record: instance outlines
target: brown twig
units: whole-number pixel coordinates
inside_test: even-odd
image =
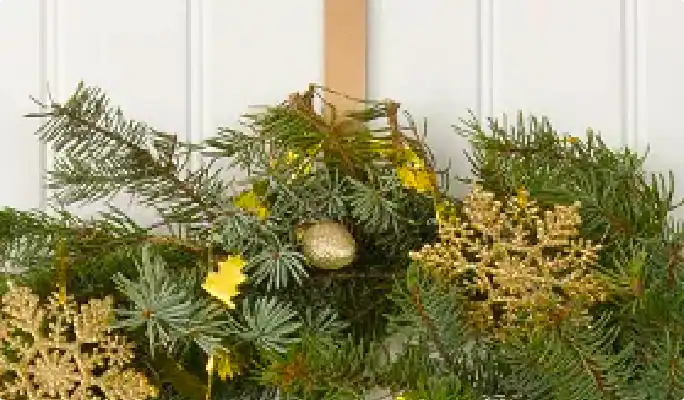
[[[182,247],[190,251],[198,253],[204,252],[207,249],[198,244],[191,241],[176,237],[172,236],[160,236],[155,235],[146,237],[145,242],[150,244],[163,245],[175,245],[179,247]]]
[[[330,278],[337,279],[357,279],[364,278],[384,280],[389,280],[394,279],[395,275],[388,273],[382,273],[362,272],[358,273],[348,272],[330,272],[323,274],[314,276],[315,279],[326,279]]]

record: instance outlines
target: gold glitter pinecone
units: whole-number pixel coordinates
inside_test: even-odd
[[[332,270],[339,269],[349,265],[354,261],[356,253],[356,244],[354,238],[344,225],[333,221],[320,221],[300,226],[298,232],[302,245],[303,253],[310,263],[317,268]]]

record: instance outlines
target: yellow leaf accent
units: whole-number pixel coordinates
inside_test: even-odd
[[[443,200],[441,201],[435,200],[435,206],[437,222],[440,224],[452,222],[457,219],[457,210],[455,206],[448,200]]]
[[[416,168],[424,168],[425,166],[424,160],[409,147],[405,147],[402,155],[405,160],[409,166]]]
[[[414,168],[403,166],[398,168],[397,169],[397,175],[405,187],[414,189],[419,192],[435,191],[435,177],[431,170],[424,168]]]
[[[258,196],[254,189],[252,189],[243,192],[236,197],[234,201],[235,206],[252,213],[256,215],[261,219],[264,219],[268,216],[269,212],[267,208]]]
[[[405,147],[401,152],[400,159],[402,165],[397,168],[398,177],[405,187],[414,189],[419,192],[432,192],[436,191],[436,177],[433,171],[426,167],[424,160],[409,147]]]
[[[210,356],[207,362],[207,371],[210,377],[215,373],[218,375],[221,380],[225,381],[230,378],[231,379],[235,377],[239,372],[239,367],[231,356],[229,350],[221,349],[215,352],[212,356]]]
[[[219,353],[216,371],[221,380],[225,381],[229,378],[231,379],[238,374],[239,370],[238,366],[233,360],[228,352],[224,350],[224,352]]]
[[[240,293],[238,286],[246,281],[246,276],[242,273],[246,262],[239,256],[230,256],[225,260],[218,263],[219,268],[218,272],[209,272],[202,286],[209,294],[219,299],[230,308],[236,308],[232,300],[235,297]]]
[[[299,157],[299,155],[294,152],[290,151],[288,151],[287,158],[289,163],[294,163]]]

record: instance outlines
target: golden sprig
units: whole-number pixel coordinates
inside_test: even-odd
[[[113,303],[111,298],[89,300],[87,304],[77,305],[70,296],[62,303],[59,294],[54,294],[45,305],[29,288],[11,285],[9,291],[1,297],[0,340],[7,350],[0,352],[0,399],[20,399],[91,400],[95,399],[112,400],[142,400],[156,396],[157,391],[143,374],[129,367],[135,356],[133,347],[121,336],[114,334],[109,326],[113,313]]]
[[[600,245],[580,237],[581,218],[579,212],[580,204],[558,205],[543,211],[524,188],[505,202],[498,201],[493,194],[476,185],[465,200],[462,217],[441,220],[439,230],[440,242],[426,245],[419,251],[410,253],[412,258],[450,284],[463,285],[471,300],[467,306],[469,321],[481,329],[502,336],[515,331],[528,332],[563,318],[583,319],[589,306],[605,299],[607,294],[605,282],[595,271]]]

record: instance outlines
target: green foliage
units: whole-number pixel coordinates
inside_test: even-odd
[[[46,295],[55,289],[55,280],[58,246],[63,246],[65,253],[60,256],[66,258],[71,266],[67,282],[67,286],[79,289],[74,293],[78,298],[86,298],[95,295],[114,294],[116,290],[110,278],[115,273],[130,274],[135,268],[129,257],[129,251],[135,246],[147,240],[149,236],[149,229],[140,227],[120,210],[112,208],[95,220],[86,220],[62,210],[52,214],[38,211],[21,211],[5,208],[0,211],[0,261],[11,271],[21,271],[18,280],[31,286],[42,295]]]
[[[589,323],[577,325],[556,315],[548,315],[556,322],[532,336],[486,344],[483,348],[491,360],[477,360],[471,365],[492,367],[492,373],[480,373],[473,387],[482,396],[505,394],[507,398],[567,400],[574,399],[677,399],[683,397],[681,359],[684,354],[680,346],[684,337],[681,327],[684,315],[682,269],[682,236],[678,225],[671,222],[670,212],[680,205],[673,200],[672,174],[668,181],[663,175],[647,173],[644,166],[645,159],[627,149],[613,150],[590,130],[585,137],[561,137],[546,118],[525,117],[520,113],[516,125],[508,127],[505,121],[490,120],[486,129],[474,119],[457,128],[460,133],[470,138],[473,150],[469,155],[475,180],[502,199],[524,188],[544,207],[581,201],[583,236],[604,243],[599,271],[611,277],[612,293],[608,301],[591,310]],[[455,325],[454,319],[462,319],[458,312],[464,301],[456,295],[442,296],[420,292],[427,299],[423,318],[415,317],[407,326],[422,327],[425,337],[421,342],[439,343],[440,333]],[[444,354],[469,347],[461,343],[444,341],[433,350]],[[417,307],[404,299],[400,308],[409,313]],[[437,282],[427,286],[437,293],[441,284]],[[413,276],[408,283],[409,288],[421,280]],[[450,335],[467,339],[468,332]],[[481,377],[494,376],[493,385]]]
[[[588,326],[575,327],[563,324],[553,331],[534,337],[527,343],[512,343],[505,347],[504,353],[511,368],[511,372],[504,381],[505,392],[521,394],[530,399],[637,399],[632,391],[627,388],[627,384],[633,377],[634,364],[632,363],[634,350],[631,345],[614,354],[614,343],[617,337],[617,328],[609,323],[609,318],[603,318]]]
[[[577,201],[582,203],[583,228],[587,237],[603,241],[616,249],[622,248],[631,241],[660,237],[668,223],[669,213],[679,205],[673,201],[673,175],[648,174],[644,168],[645,157],[639,156],[628,148],[614,150],[605,144],[599,135],[591,130],[586,131],[586,137],[561,135],[547,118],[527,117],[520,113],[515,124],[509,126],[506,118],[489,120],[485,128],[476,119],[466,120],[457,128],[458,133],[470,138],[473,149],[469,156],[474,176],[485,185],[485,189],[501,194],[515,193],[521,187],[526,188],[532,197],[547,204],[567,204]]]
[[[681,334],[672,334],[667,330],[651,336],[651,342],[643,353],[644,366],[640,365],[641,369],[638,380],[635,380],[629,388],[636,398],[658,398],[668,400],[680,399],[684,390],[684,369],[681,365],[683,343]]]
[[[285,398],[300,399],[357,399],[377,388],[387,388],[396,394],[401,393],[406,399],[449,399],[468,400],[477,398],[471,388],[478,383],[475,375],[483,373],[483,365],[474,361],[474,342],[467,343],[468,336],[458,319],[458,311],[452,294],[436,288],[426,277],[420,277],[420,283],[409,287],[399,285],[395,287],[394,299],[405,307],[406,314],[394,317],[392,321],[391,336],[384,338],[370,338],[360,341],[337,330],[314,334],[304,333],[302,342],[285,355],[278,356],[263,373],[260,379],[266,382],[287,383],[281,388]]]
[[[300,341],[294,334],[300,329],[302,323],[296,321],[297,313],[290,306],[279,304],[275,298],[269,298],[259,297],[252,303],[245,299],[242,309],[241,321],[232,323],[232,330],[239,339],[256,343],[259,349],[265,352],[271,352],[284,353],[290,344]]]
[[[42,112],[30,115],[48,118],[38,133],[58,154],[49,182],[58,208],[44,212],[0,209],[0,261],[16,270],[13,278],[45,295],[56,287],[59,261],[66,261],[68,290],[78,298],[113,295],[119,311],[115,326],[139,344],[137,361],[161,387],[160,400],[204,399],[210,387],[213,399],[358,399],[378,389],[406,399],[472,400],[504,395],[509,399],[576,400],[681,399],[684,395],[684,324],[683,235],[669,213],[678,206],[673,197],[672,176],[646,173],[645,158],[627,149],[612,149],[590,130],[585,137],[561,136],[546,118],[519,115],[514,125],[493,119],[484,126],[474,118],[463,122],[456,130],[470,139],[473,180],[501,199],[524,189],[544,208],[580,201],[583,237],[603,243],[598,273],[610,278],[610,299],[591,309],[584,325],[550,314],[550,325],[527,336],[495,339],[474,329],[465,310],[469,300],[462,285],[449,285],[410,259],[409,253],[438,240],[435,209],[447,197],[443,187],[432,193],[408,188],[397,171],[407,166],[404,154],[409,147],[437,175],[435,163],[409,115],[404,128],[398,121],[397,103],[369,101],[346,119],[326,117],[312,107],[324,89],[314,86],[282,103],[244,116],[242,129],[222,128],[206,142],[192,144],[128,118],[98,89],[81,85],[65,104],[41,104]],[[350,230],[358,249],[354,263],[338,271],[316,269],[302,253],[298,231],[308,224],[332,219]],[[227,255],[238,255],[246,261],[245,278],[232,308],[211,297],[201,286],[206,275]],[[160,222],[144,228],[115,207],[89,220],[64,211],[71,206],[114,198],[122,193],[159,212]],[[225,381],[205,373],[207,359],[222,352],[234,362],[236,376]],[[231,178],[236,169],[247,173],[241,182]],[[456,214],[460,213],[458,200],[451,199]]]
[[[222,340],[229,336],[227,315],[216,305],[204,299],[197,299],[198,285],[194,276],[181,272],[181,279],[173,279],[161,257],[153,257],[146,248],[143,248],[141,259],[137,262],[138,272],[136,281],[119,274],[113,277],[117,287],[130,305],[127,309],[118,310],[119,316],[116,326],[133,330],[142,329],[149,342],[149,353],[154,356],[154,351],[157,346],[170,350],[185,342],[192,341],[208,352],[219,346]]]
[[[126,119],[121,109],[112,105],[101,89],[80,85],[65,104],[55,104],[43,105],[45,112],[30,116],[49,116],[49,121],[38,130],[39,138],[51,144],[56,154],[54,169],[50,173],[49,187],[55,191],[54,197],[62,204],[71,204],[113,198],[116,194],[127,193],[134,195],[139,203],[157,209],[166,221],[199,222],[212,218],[220,208],[219,201],[228,188],[221,179],[218,171],[213,171],[210,164],[191,169],[194,145],[180,142],[176,135],[158,131],[141,122]]]
[[[178,137],[126,117],[99,88],[80,85],[66,103],[39,104],[41,111],[28,116],[46,118],[37,135],[56,152],[54,168],[49,175],[49,187],[55,209],[44,212],[4,210],[0,214],[0,260],[23,268],[17,278],[47,295],[60,279],[56,265],[62,260],[67,266],[68,293],[79,297],[113,295],[119,311],[115,326],[138,343],[139,362],[162,387],[160,399],[202,399],[208,390],[205,363],[216,351],[228,351],[240,372],[232,381],[213,380],[213,398],[260,398],[283,386],[283,380],[266,380],[261,376],[278,361],[299,353],[316,365],[339,361],[339,380],[346,382],[345,393],[358,393],[370,387],[353,379],[361,364],[376,356],[374,341],[383,341],[387,334],[388,318],[397,308],[390,298],[396,276],[403,276],[409,263],[408,253],[435,237],[434,204],[431,193],[420,193],[402,185],[396,171],[402,161],[398,155],[407,145],[434,170],[432,157],[410,118],[406,129],[400,126],[395,102],[365,102],[362,111],[332,120],[315,111],[312,104],[324,89],[313,86],[285,102],[244,116],[242,129],[220,128],[217,135],[203,143],[183,143]],[[301,226],[323,220],[335,220],[350,229],[359,251],[353,265],[337,272],[314,269],[302,253],[297,233]],[[210,297],[200,284],[221,258],[235,253],[246,260],[246,278],[233,310]],[[87,221],[63,210],[117,198],[122,194],[134,203],[156,210],[160,218],[152,227],[142,227],[116,208]],[[268,211],[260,216],[240,202],[245,194]],[[237,169],[247,172],[245,180],[237,181],[231,176]],[[343,351],[334,350],[339,338]],[[341,391],[325,385],[333,394]]]

